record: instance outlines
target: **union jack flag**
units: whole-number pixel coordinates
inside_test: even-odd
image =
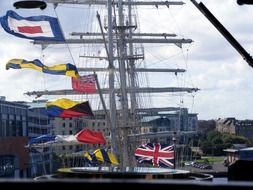
[[[143,162],[152,164],[155,166],[167,167],[174,168],[175,157],[174,154],[174,146],[172,145],[170,146],[166,145],[162,145],[159,143],[147,143],[149,144],[145,144],[136,149],[135,154],[135,156],[137,160],[139,163],[143,163]]]
[[[85,76],[81,76],[80,79],[76,79],[72,77],[72,86],[73,90],[80,92],[89,93],[95,93],[97,91],[96,88],[96,83],[95,76],[93,75],[87,75]]]

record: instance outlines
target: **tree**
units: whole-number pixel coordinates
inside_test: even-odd
[[[249,146],[253,146],[253,136],[248,139],[248,144]]]
[[[205,139],[202,138],[201,144],[201,148],[204,154],[207,154],[215,156],[223,155],[224,153],[223,149],[229,148],[234,144],[248,144],[249,142],[246,137],[234,135],[233,134],[221,133],[217,131],[211,131],[209,132],[208,132]],[[253,143],[253,138],[252,141]]]

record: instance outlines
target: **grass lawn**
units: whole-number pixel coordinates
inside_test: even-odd
[[[194,161],[197,163],[212,163],[223,162],[225,157],[223,156],[218,156],[216,157],[202,157],[201,159]]]

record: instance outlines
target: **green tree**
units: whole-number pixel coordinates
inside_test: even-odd
[[[253,136],[248,139],[248,144],[249,146],[253,146]]]
[[[206,134],[206,138],[202,138],[200,145],[201,148],[204,154],[215,156],[224,155],[224,151],[222,150],[232,146],[232,144],[248,144],[249,142],[246,137],[234,135],[233,134],[221,133],[217,131],[211,131]],[[252,137],[252,141],[253,143],[253,139]]]

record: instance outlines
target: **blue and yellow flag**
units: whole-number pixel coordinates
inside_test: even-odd
[[[115,156],[112,152],[106,151],[103,149],[98,149],[94,151],[93,154],[93,158],[94,156],[96,161],[97,160],[103,163],[107,162],[108,163],[109,163],[113,165],[117,165],[119,164]]]
[[[84,155],[84,162],[89,166],[98,166],[100,164],[93,155],[87,152],[85,152]]]
[[[40,60],[36,59],[32,61],[28,61],[23,59],[12,59],[6,64],[6,68],[7,70],[10,68],[16,69],[29,68],[42,72],[55,75],[64,75],[79,79],[80,77],[77,70],[76,66],[69,63],[67,64],[60,64],[52,66],[45,66]]]
[[[119,164],[115,156],[112,152],[107,151],[103,149],[97,149],[91,154],[87,152],[84,153],[84,158],[85,162],[86,162],[91,166],[96,166],[101,164],[108,163],[114,165],[119,165]]]

